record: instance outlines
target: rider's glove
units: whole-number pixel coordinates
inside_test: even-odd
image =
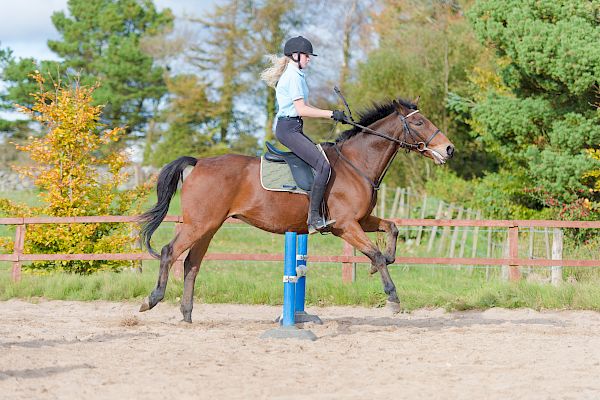
[[[347,124],[348,119],[344,111],[338,110],[334,110],[332,115],[331,117],[334,121],[339,122],[346,124]]]

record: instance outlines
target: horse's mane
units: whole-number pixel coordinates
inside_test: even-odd
[[[377,121],[389,115],[396,110],[392,99],[383,103],[373,103],[372,107],[359,112],[359,120],[357,123],[363,126],[368,126]],[[356,127],[352,127],[352,128],[343,132],[336,138],[335,142],[338,143],[345,141],[352,137],[361,131],[363,129]],[[416,104],[400,98],[396,100],[396,101],[405,107],[412,110],[416,110],[417,108]]]

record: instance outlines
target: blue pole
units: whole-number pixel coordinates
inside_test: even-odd
[[[306,266],[307,262],[306,260],[307,254],[308,234],[302,234],[297,236],[297,259],[296,264],[298,270],[303,269],[306,274]],[[298,279],[296,284],[295,303],[295,312],[304,312],[305,300],[305,291],[306,279],[305,274]]]
[[[295,322],[295,282],[294,280],[296,276],[296,244],[297,234],[294,232],[285,232],[285,239],[284,272],[284,296],[282,322],[282,326],[294,326]]]

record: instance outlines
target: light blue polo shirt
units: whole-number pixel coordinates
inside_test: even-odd
[[[306,103],[308,100],[309,90],[305,78],[305,73],[290,62],[287,66],[284,72],[280,78],[276,86],[276,96],[278,107],[278,111],[276,115],[275,121],[280,117],[297,117],[298,115],[293,103],[296,100],[303,98]]]

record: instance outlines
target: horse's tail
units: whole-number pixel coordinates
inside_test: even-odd
[[[155,206],[148,211],[141,215],[138,220],[141,222],[140,238],[147,248],[151,255],[157,258],[161,256],[151,248],[150,240],[153,234],[165,217],[168,211],[171,200],[177,189],[179,181],[183,179],[183,171],[188,166],[195,166],[198,160],[192,157],[180,157],[163,167],[159,175],[157,185],[157,202]]]

